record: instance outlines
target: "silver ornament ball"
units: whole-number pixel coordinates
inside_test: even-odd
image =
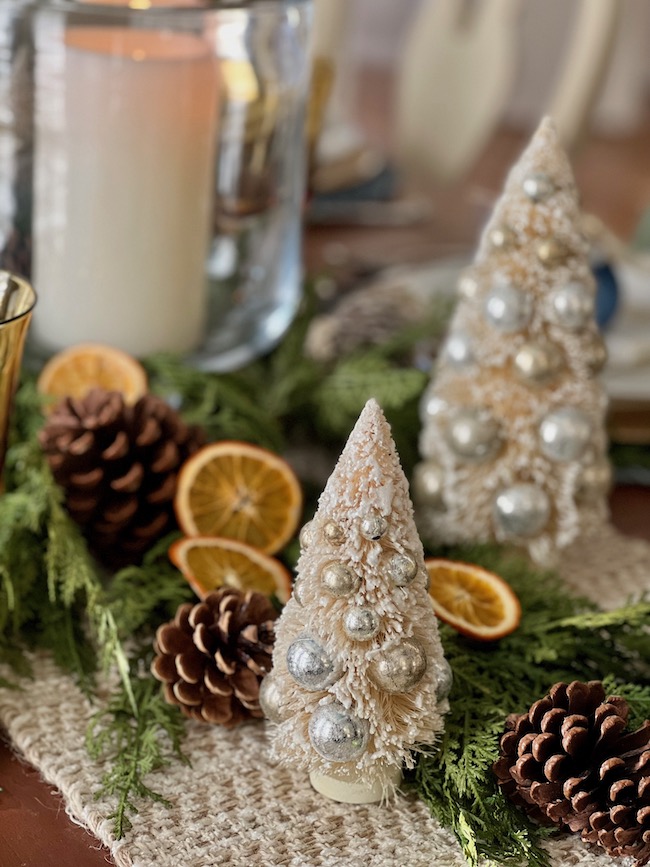
[[[562,357],[560,352],[553,344],[546,342],[535,343],[531,342],[523,345],[515,355],[514,364],[516,372],[521,379],[534,384],[542,384],[547,382],[558,372],[562,365]]]
[[[361,535],[366,539],[372,541],[377,541],[384,536],[388,529],[388,521],[384,517],[377,513],[373,512],[362,519],[360,527]]]
[[[499,283],[491,289],[485,300],[484,311],[488,323],[501,332],[510,333],[522,330],[529,322],[532,317],[533,305],[531,297],[510,283]]]
[[[299,542],[302,549],[308,549],[313,543],[313,538],[314,532],[313,521],[309,521],[301,528],[299,536]]]
[[[304,582],[302,578],[298,577],[294,582],[291,595],[296,602],[300,607],[304,607],[304,599],[302,594],[303,592]]]
[[[576,494],[576,499],[583,502],[587,502],[603,498],[608,494],[611,488],[613,479],[612,467],[609,461],[605,456],[602,456],[594,462],[583,467],[577,481]]]
[[[329,594],[337,598],[348,596],[356,592],[360,585],[360,577],[350,568],[343,563],[335,561],[333,561],[324,565],[321,571],[320,576],[321,581],[324,588]]]
[[[556,192],[557,188],[552,178],[546,174],[542,173],[533,173],[525,178],[522,185],[524,192],[529,199],[536,203],[542,202],[549,198]]]
[[[537,257],[544,266],[550,268],[561,264],[570,257],[571,253],[570,249],[559,239],[554,237],[550,237],[540,241],[537,247]]]
[[[276,681],[272,674],[268,674],[263,679],[260,685],[259,694],[259,704],[264,715],[270,722],[279,723],[283,720],[281,694]]]
[[[498,449],[501,443],[499,425],[497,421],[486,409],[468,407],[456,410],[451,416],[446,432],[446,439],[452,449],[460,459],[478,462],[485,460],[493,455]]]
[[[457,287],[459,296],[467,300],[473,300],[476,296],[478,292],[479,286],[477,279],[473,276],[471,274],[465,273],[459,279]]]
[[[453,672],[446,658],[442,657],[440,659],[434,660],[431,664],[434,680],[436,684],[435,690],[437,700],[442,701],[449,696],[453,683]]]
[[[312,638],[304,637],[295,640],[288,648],[286,657],[287,669],[296,682],[305,689],[312,691],[324,690],[340,677],[340,671],[326,650]]]
[[[507,536],[515,538],[529,538],[538,535],[547,525],[550,515],[550,501],[545,491],[536,485],[527,483],[520,483],[504,490],[496,497],[494,509],[494,518],[499,529]]]
[[[490,243],[495,250],[507,250],[513,247],[517,240],[515,232],[509,226],[499,226],[489,231],[489,239]]]
[[[309,737],[313,747],[327,761],[342,763],[358,760],[366,750],[368,739],[368,723],[358,718],[348,711],[339,702],[332,702],[316,708],[309,721],[308,728]]]
[[[582,329],[594,318],[595,300],[594,291],[587,285],[577,282],[571,282],[555,290],[550,299],[552,320],[557,324],[571,331],[578,331]]]
[[[439,397],[431,390],[427,389],[422,396],[420,404],[420,416],[423,423],[425,423],[430,419],[432,419],[444,412],[447,408],[447,403]]]
[[[443,358],[452,366],[457,368],[466,366],[473,363],[475,359],[472,349],[469,337],[463,332],[454,332],[449,334],[445,342],[443,350]]]
[[[427,667],[427,661],[425,653],[419,642],[412,638],[407,638],[394,645],[383,650],[374,658],[369,667],[370,676],[377,686],[391,694],[410,691],[422,679]]]
[[[353,608],[346,613],[343,624],[346,634],[352,639],[358,641],[365,641],[374,637],[379,633],[380,623],[378,616],[372,609],[363,607],[358,608]]]
[[[575,461],[581,457],[592,438],[592,425],[588,416],[583,412],[575,407],[565,406],[552,411],[543,419],[539,427],[540,444],[543,453],[552,460],[562,462]]]
[[[411,583],[415,578],[418,572],[418,565],[413,555],[409,553],[396,553],[390,556],[386,565],[386,572],[393,583],[397,586],[405,586]]]
[[[443,480],[442,469],[434,460],[420,462],[415,468],[412,482],[414,499],[418,505],[439,510],[444,509],[443,490]]]
[[[330,520],[325,523],[323,527],[323,534],[328,543],[339,546],[343,543],[345,535],[342,527],[335,522]]]

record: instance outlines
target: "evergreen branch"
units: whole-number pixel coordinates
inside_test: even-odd
[[[112,797],[117,799],[116,809],[107,817],[113,820],[115,837],[120,840],[132,825],[128,815],[137,811],[136,799],[148,799],[170,805],[163,795],[145,784],[145,777],[152,772],[167,767],[174,758],[187,762],[181,750],[181,742],[184,730],[181,715],[177,708],[164,702],[160,694],[159,684],[151,678],[132,678],[130,693],[123,687],[112,696],[106,706],[92,716],[86,735],[86,745],[92,759],[107,762],[109,766],[102,778],[101,788],[95,798]]]
[[[630,725],[636,725],[650,714],[650,683],[646,656],[634,651],[634,638],[642,638],[648,630],[648,602],[631,603],[610,612],[598,612],[592,604],[571,595],[555,575],[538,573],[522,558],[491,544],[443,552],[447,556],[479,564],[505,577],[519,596],[523,613],[521,624],[515,632],[494,645],[474,645],[443,624],[440,629],[445,653],[455,675],[442,742],[437,753],[420,757],[413,786],[439,820],[454,831],[469,863],[475,865],[482,858],[538,865],[548,865],[548,854],[539,846],[546,831],[528,822],[525,816],[507,802],[497,786],[491,767],[498,754],[498,742],[508,714],[523,712],[557,681],[603,679],[607,689],[625,696],[632,710]]]
[[[419,397],[428,379],[427,375],[417,369],[403,369],[394,367],[385,359],[366,356],[359,356],[340,363],[325,380],[314,396],[315,408],[320,425],[332,435],[347,436],[368,399],[374,397],[386,412],[397,411],[410,401]]]
[[[144,631],[149,633],[161,623],[172,618],[180,604],[195,599],[195,594],[178,570],[171,565],[167,556],[168,547],[179,534],[173,534],[162,539],[148,552],[140,566],[132,566],[124,568],[116,573],[107,591],[107,600],[116,621],[119,634],[124,641]]]
[[[650,719],[650,683],[643,685],[632,683],[625,683],[609,675],[602,681],[607,695],[622,695],[628,703],[630,710],[630,716],[628,722],[628,728],[633,729],[638,728],[645,720]]]

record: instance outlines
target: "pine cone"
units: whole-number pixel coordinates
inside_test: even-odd
[[[575,681],[569,684],[558,683],[526,713],[509,717],[506,732],[500,740],[500,757],[493,766],[499,784],[508,798],[523,809],[536,821],[566,825],[573,831],[581,831],[589,826],[590,816],[601,807],[601,780],[610,759],[617,753],[629,711],[626,702],[618,697],[606,698],[602,684],[596,681],[585,683]]]
[[[173,526],[173,500],[178,472],[183,461],[197,450],[203,439],[200,431],[185,424],[176,412],[158,397],[147,394],[130,407],[120,393],[94,389],[83,399],[65,398],[52,412],[38,437],[55,479],[64,489],[68,511],[82,527],[92,549],[106,562],[114,566],[135,562],[153,542]]]
[[[250,717],[263,718],[259,703],[259,686],[264,675],[271,669],[273,644],[275,637],[273,621],[277,618],[277,612],[267,597],[259,593],[224,587],[209,595],[199,604],[186,603],[180,606],[174,620],[158,628],[154,647],[157,655],[152,664],[152,674],[164,684],[165,699],[170,703],[178,705],[186,716],[198,720],[232,727]]]
[[[582,839],[586,842],[599,844],[610,856],[625,856],[634,858],[638,866],[650,863],[650,720],[638,729],[621,737],[617,745],[617,755],[602,764],[599,772],[603,796],[602,808],[591,813],[588,826],[582,832]]]

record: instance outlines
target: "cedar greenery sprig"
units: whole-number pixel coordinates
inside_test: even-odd
[[[524,560],[495,546],[475,546],[444,552],[446,556],[480,564],[506,578],[520,598],[523,614],[519,629],[493,646],[472,644],[443,624],[441,631],[446,656],[452,667],[454,679],[445,731],[438,753],[421,757],[415,775],[414,788],[441,823],[454,831],[470,865],[478,865],[480,857],[506,862],[526,863],[540,867],[549,863],[548,855],[540,844],[550,831],[534,825],[504,798],[491,771],[507,715],[525,710],[557,681],[605,679],[606,688],[623,695],[632,706],[632,723],[650,712],[650,657],[638,644],[647,638],[647,628],[650,621],[650,601],[642,600],[609,612],[598,611],[592,603],[572,596],[555,575],[541,575]]]
[[[145,784],[144,778],[152,772],[167,767],[174,760],[188,763],[180,748],[184,730],[182,717],[177,708],[166,704],[161,695],[158,682],[149,677],[134,676],[131,681],[131,691],[135,704],[135,712],[124,684],[110,698],[107,704],[92,717],[86,734],[86,744],[89,755],[95,760],[109,760],[109,767],[101,780],[101,788],[95,795],[96,800],[108,796],[116,799],[116,808],[107,818],[112,819],[115,834],[118,840],[132,827],[128,813],[138,813],[137,800],[148,799],[170,806],[164,796]]]

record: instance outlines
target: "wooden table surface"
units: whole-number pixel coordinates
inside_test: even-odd
[[[429,191],[435,206],[431,220],[407,229],[359,229],[323,228],[308,230],[306,258],[310,272],[323,271],[334,254],[340,257],[342,251],[356,260],[380,264],[419,262],[437,255],[468,249],[475,240],[487,208],[500,188],[505,172],[520,151],[523,140],[521,135],[505,131],[496,136],[469,177],[454,187]],[[61,798],[49,785],[40,780],[39,774],[14,755],[6,741],[0,742],[0,867],[98,867],[112,863],[108,852],[91,837],[67,818]],[[623,140],[592,139],[577,158],[576,171],[585,209],[601,216],[622,238],[630,236],[642,212],[650,203],[650,117],[639,133]],[[611,501],[613,521],[623,532],[650,539],[650,489],[620,486],[613,493]],[[369,130],[379,137],[385,135],[386,125],[374,129]]]

